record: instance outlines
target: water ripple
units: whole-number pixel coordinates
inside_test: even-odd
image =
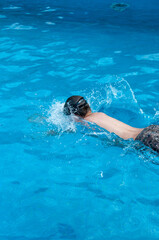
[[[17,6],[8,6],[10,7],[5,7],[2,9],[7,10],[14,10],[21,9],[21,7]]]
[[[32,26],[25,26],[18,23],[14,23],[9,26],[1,30],[29,30],[38,29]]]

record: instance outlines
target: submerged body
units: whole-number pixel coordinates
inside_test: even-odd
[[[89,105],[85,99],[83,97],[79,96],[72,96],[66,100],[64,107],[64,114],[68,115],[73,114],[89,122],[90,122],[94,123],[110,132],[110,133],[114,133],[125,140],[132,139],[141,141],[145,145],[151,148],[159,153],[159,125],[151,125],[145,128],[136,128],[128,125],[101,112],[97,112],[93,113]]]

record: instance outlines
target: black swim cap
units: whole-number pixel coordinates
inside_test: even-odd
[[[63,111],[65,115],[70,115],[72,113],[76,115],[80,115],[78,116],[84,117],[88,111],[89,110],[90,110],[89,104],[87,102],[83,97],[79,96],[73,96],[69,98],[68,98],[66,102],[65,103]]]

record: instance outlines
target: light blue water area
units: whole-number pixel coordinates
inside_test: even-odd
[[[94,111],[102,111],[109,115],[135,127],[145,127],[151,124],[158,124],[159,116],[159,44],[159,37],[158,22],[148,21],[149,17],[142,12],[142,22],[138,12],[139,18],[135,17],[133,7],[133,15],[129,15],[126,11],[131,12],[131,1],[127,10],[117,12],[109,5],[108,13],[105,18],[95,18],[87,16],[87,12],[77,8],[67,9],[47,1],[36,4],[9,1],[1,2],[0,16],[0,158],[0,240],[42,240],[74,239],[83,240],[120,239],[159,239],[159,191],[158,187],[159,179],[159,158],[157,154],[137,142],[123,140],[95,126],[89,128],[73,121],[62,113],[64,101],[71,95],[82,95],[87,99]],[[132,22],[130,16],[136,20]],[[127,15],[129,20],[125,21]]]

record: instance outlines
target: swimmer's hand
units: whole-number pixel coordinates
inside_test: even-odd
[[[55,136],[59,135],[59,132],[52,130],[51,130],[47,132],[47,136]]]
[[[54,130],[50,130],[47,132],[47,136],[55,136],[63,134],[62,133]],[[70,129],[71,130],[63,131],[66,133],[74,133],[74,131]]]
[[[33,114],[32,116],[28,117],[28,121],[32,123],[38,123],[42,124],[45,122],[43,121],[47,119],[47,118],[38,114]]]

